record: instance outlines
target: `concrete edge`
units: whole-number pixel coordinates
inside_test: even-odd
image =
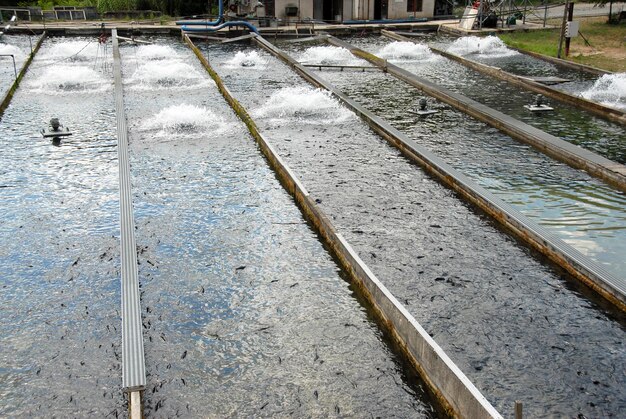
[[[132,200],[132,187],[130,177],[130,166],[128,148],[128,131],[123,96],[123,87],[121,71],[121,60],[117,38],[117,32],[114,28],[112,32],[113,46],[115,94],[115,107],[117,123],[120,212],[121,304],[122,338],[122,387],[129,395],[129,412],[141,411],[141,407],[136,405],[141,403],[141,390],[145,390],[146,380],[143,335],[135,235],[135,227]]]
[[[490,125],[513,138],[530,145],[545,154],[578,169],[584,170],[591,175],[611,184],[626,193],[626,166],[619,164],[587,150],[570,143],[502,113],[464,96],[437,85],[374,55],[331,36],[327,41],[333,45],[348,49],[356,56],[384,69],[388,73],[410,85],[443,102],[477,119]]]
[[[35,45],[29,56],[29,57],[23,65],[16,79],[11,86],[7,92],[3,100],[0,104],[0,120],[3,116],[5,111],[8,107],[13,97],[19,86],[21,81],[25,75],[36,54],[41,46],[47,35],[48,34],[44,31]]]
[[[626,125],[626,112],[613,108],[605,106],[599,103],[575,96],[527,78],[507,72],[502,69],[467,59],[464,57],[430,46],[430,50],[444,57],[457,62],[467,67],[487,75],[509,83],[543,95],[581,109],[604,119],[624,125]],[[381,34],[387,37],[398,41],[411,42],[416,43],[416,40],[382,29]]]
[[[513,207],[477,184],[434,154],[412,141],[388,123],[362,107],[333,86],[311,72],[287,55],[276,49],[276,53],[305,79],[314,85],[329,91],[364,120],[376,132],[393,146],[397,148],[408,158],[421,166],[468,201],[484,211],[517,237],[567,271],[575,278],[612,304],[619,310],[626,311],[626,279],[616,277],[605,271],[601,265],[592,261],[551,233],[526,217]],[[276,48],[263,39],[270,46],[265,48]]]
[[[206,59],[188,37],[183,35],[185,40],[213,78],[227,101],[247,126],[274,170],[288,192],[292,194],[305,217],[311,221],[321,236],[372,306],[383,323],[403,349],[411,362],[431,389],[449,415],[465,417],[484,417],[501,418],[501,416],[478,390],[408,312],[382,284],[362,261],[343,237],[337,232],[328,218],[311,197],[294,174],[276,153],[274,149],[261,134],[247,112],[230,93]],[[261,37],[255,37],[259,44],[265,48],[270,44]]]

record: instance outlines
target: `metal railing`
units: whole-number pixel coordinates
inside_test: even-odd
[[[17,73],[15,57],[13,54],[0,54],[0,57],[11,57],[13,61],[13,65],[14,69],[15,79],[17,79]]]

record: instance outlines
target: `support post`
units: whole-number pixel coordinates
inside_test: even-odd
[[[563,41],[565,33],[566,22],[569,2],[567,0],[564,7],[564,12],[563,16],[562,25],[559,38],[559,43],[558,47],[557,58],[561,58],[561,54]]]
[[[143,417],[142,412],[142,408],[141,391],[133,391],[129,393],[129,419],[142,419]]]
[[[572,22],[573,20],[573,16],[574,4],[573,2],[568,4],[568,16],[567,20],[568,22]],[[569,56],[570,45],[571,37],[567,36],[566,35],[565,42],[565,57]]]
[[[523,406],[521,401],[516,400],[515,403],[515,419],[523,419]]]

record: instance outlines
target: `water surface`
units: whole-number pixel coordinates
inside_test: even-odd
[[[574,286],[567,276],[533,254],[412,164],[370,131],[366,126],[325,93],[312,88],[276,60],[257,50],[240,47],[214,47],[208,50],[211,61],[235,96],[251,111],[263,133],[302,179],[306,187],[364,260],[494,405],[505,415],[510,413],[515,399],[523,400],[525,412],[532,416],[603,416],[623,410],[626,402],[621,393],[624,383],[623,317],[599,307],[591,294]],[[256,52],[264,64],[255,68],[243,67],[234,73],[228,62],[235,53],[250,54]],[[310,105],[312,98],[319,102],[319,108]],[[364,73],[351,75],[356,82]]]

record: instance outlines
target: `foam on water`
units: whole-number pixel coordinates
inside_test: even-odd
[[[436,59],[440,56],[433,54],[428,46],[405,41],[401,42],[393,42],[384,46],[376,55],[382,58],[395,61],[415,61],[419,60],[426,61],[431,61]]]
[[[519,54],[518,52],[510,49],[498,38],[494,36],[481,37],[473,36],[468,36],[457,39],[448,47],[447,51],[451,53],[463,56],[473,54],[493,58],[498,58],[517,55]]]
[[[152,117],[148,119],[140,126],[140,130],[145,131],[149,131],[158,130],[154,135],[158,137],[185,136],[185,135],[194,136],[199,134],[220,133],[226,129],[226,124],[222,117],[210,110],[205,108],[187,104],[179,104],[167,107]]]
[[[142,60],[160,60],[175,57],[179,55],[172,47],[164,45],[150,44],[152,45],[142,45],[138,47],[136,51],[136,55],[137,59]]]
[[[299,58],[300,63],[311,64],[336,65],[359,65],[360,60],[352,55],[347,49],[334,46],[316,46],[307,49]]]
[[[44,68],[40,76],[26,84],[25,88],[35,93],[54,94],[63,94],[92,93],[105,91],[112,88],[112,81],[93,69],[85,66],[55,65],[57,66]]]
[[[307,87],[292,87],[282,89],[274,93],[263,106],[253,113],[255,117],[262,118],[268,118],[274,125],[281,125],[287,122],[296,122],[302,124],[321,124],[328,125],[346,121],[353,117],[352,113],[340,105],[338,101],[332,97],[330,93],[319,89],[315,89]]]
[[[131,86],[131,89],[146,90],[155,90],[175,88],[179,89],[184,88],[196,88],[209,86],[211,82],[207,79],[189,64],[177,61],[150,61],[140,65],[126,83]]]
[[[231,69],[235,69],[243,67],[252,69],[263,70],[267,67],[267,61],[261,57],[257,51],[252,51],[247,53],[240,51],[231,59],[225,62],[225,67]]]
[[[617,73],[615,74],[609,74],[601,76],[594,84],[591,88],[581,93],[581,96],[586,99],[596,101],[608,106],[623,110],[626,110],[626,73]]]
[[[41,55],[38,54],[38,58],[44,60],[61,61],[63,60],[73,62],[89,61],[94,60],[98,53],[99,44],[95,40],[93,41],[83,40],[85,41],[69,41],[60,43],[56,43],[51,45],[43,51]]]

